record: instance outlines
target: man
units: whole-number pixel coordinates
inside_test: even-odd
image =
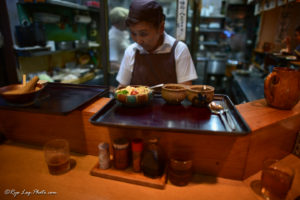
[[[150,86],[162,83],[173,83],[192,84],[192,80],[197,79],[196,71],[187,46],[182,42],[175,39],[164,31],[165,18],[162,7],[154,0],[133,0],[130,6],[129,14],[126,23],[130,30],[131,37],[135,42],[126,49],[117,77],[117,81],[122,85],[146,85]]]

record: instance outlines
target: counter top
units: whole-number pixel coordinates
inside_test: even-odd
[[[78,154],[72,154],[71,159],[76,161],[76,165],[70,171],[65,174],[54,176],[49,174],[44,158],[43,152],[41,147],[19,144],[8,141],[4,144],[0,145],[0,155],[1,163],[6,163],[0,165],[0,175],[1,179],[0,188],[0,199],[79,199],[104,199],[108,200],[113,199],[128,199],[133,200],[146,199],[184,199],[211,199],[226,200],[230,199],[249,200],[262,200],[262,198],[255,194],[254,190],[250,186],[252,181],[259,179],[259,173],[243,181],[239,181],[209,176],[196,175],[191,183],[184,187],[178,187],[168,183],[163,191],[162,190],[115,181],[92,176],[88,173],[99,159],[95,156]],[[293,197],[300,195],[299,189],[297,190],[300,180],[300,159],[292,155],[288,155],[284,161],[296,168],[297,172],[290,196]],[[4,193],[9,191],[9,195]],[[12,197],[15,193],[16,198]],[[25,194],[29,195],[24,198]]]
[[[264,98],[264,78],[263,78],[261,73],[255,72],[253,72],[247,75],[239,75],[237,72],[233,71],[232,73],[235,81],[236,81],[242,92],[248,102],[251,101]]]
[[[282,122],[284,125],[284,121],[300,114],[300,101],[296,104],[294,108],[290,110],[282,110],[278,109],[268,106],[266,100],[264,99],[260,99],[243,104],[241,104],[236,106],[238,110],[241,114],[249,126],[252,131],[253,132],[262,129],[262,128],[274,125],[274,124]]]
[[[153,131],[137,129],[130,129],[101,126],[95,126],[88,121],[96,112],[109,102],[110,98],[100,98],[100,99],[86,106],[76,110],[67,115],[52,115],[41,113],[36,113],[8,110],[0,110],[0,132],[4,134],[10,140],[28,144],[32,144],[42,146],[50,139],[60,138],[68,140],[72,151],[84,154],[98,156],[98,150],[97,145],[101,142],[107,142],[111,144],[114,139],[121,137],[126,137],[130,139],[137,137],[144,139],[151,137],[157,137],[167,157],[171,156],[172,152],[182,152],[192,156],[194,172],[207,175],[238,180],[244,180],[261,170],[263,160],[270,156],[280,160],[292,152],[296,137],[300,128],[300,102],[291,110],[280,110],[267,106],[265,99],[258,100],[236,106],[238,110],[251,129],[251,133],[245,136],[231,136],[200,134],[187,134],[183,132],[161,131]],[[33,166],[24,159],[31,156],[25,155],[19,160],[24,164],[19,170],[18,166],[9,172],[16,173],[25,168],[29,169]],[[92,159],[88,167],[90,171],[97,161],[96,157],[91,157]],[[0,170],[6,168],[13,168],[8,164],[4,166],[0,166]],[[23,154],[24,149],[19,149],[19,155]],[[78,156],[84,158],[89,158],[89,156]],[[28,179],[28,177],[22,175],[22,178]],[[41,156],[39,159],[44,160]],[[2,163],[10,163],[6,161]]]

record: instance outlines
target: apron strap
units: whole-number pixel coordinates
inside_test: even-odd
[[[172,52],[174,52],[178,42],[180,41],[176,40],[173,45],[171,51]]]

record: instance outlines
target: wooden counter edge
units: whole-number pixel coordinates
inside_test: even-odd
[[[85,109],[84,107],[82,111],[85,115],[87,113],[91,115],[95,114],[97,112],[111,100],[112,99],[107,97],[103,97],[101,98],[85,107]]]
[[[298,103],[293,109],[289,110],[282,110],[278,109],[268,106],[265,99],[261,99],[253,101],[243,104],[236,105],[237,110],[239,111],[241,115],[249,126],[252,132],[274,124],[287,119],[300,115],[300,105],[299,101]]]

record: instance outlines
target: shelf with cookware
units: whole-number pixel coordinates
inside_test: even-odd
[[[224,25],[225,17],[223,16],[200,16],[200,22],[198,36],[200,46],[199,47],[200,49],[198,50],[204,50],[206,47],[207,46],[217,46],[217,44],[220,44],[220,40],[219,35],[220,34],[224,31]],[[206,45],[204,47],[200,45]]]
[[[93,7],[65,1],[53,0],[47,0],[40,2],[28,2],[20,1],[16,4],[18,12],[20,25],[15,27],[16,44],[14,48],[18,59],[19,69],[19,74],[29,74],[29,78],[33,75],[42,75],[40,79],[47,76],[47,81],[55,81],[71,83],[81,83],[87,81],[86,78],[82,79],[80,78],[87,73],[94,74],[93,76],[89,76],[88,81],[95,76],[94,71],[100,71],[102,54],[101,49],[101,39],[98,31],[100,23],[100,11],[99,7]],[[68,80],[51,80],[52,75],[60,70],[64,71],[65,77],[66,73],[69,78]],[[84,74],[73,73],[67,74],[74,69],[77,71],[84,71]],[[88,70],[78,70],[83,68]],[[44,62],[44,66],[40,65]]]
[[[83,5],[68,1],[54,0],[48,0],[32,1],[19,0],[19,2],[17,3],[29,5],[31,4],[35,4],[44,5],[42,4],[49,6],[59,6],[67,8],[82,10],[87,11],[99,12],[97,8],[98,7],[99,9],[99,4],[94,4],[95,7],[90,7],[86,5]]]
[[[25,49],[27,50],[19,49],[15,49],[17,56],[27,57],[44,56],[48,55],[57,54],[65,52],[85,51],[86,51],[90,48],[88,47],[76,47],[68,49],[58,50],[51,50],[50,47],[45,46],[47,47],[42,47],[35,49]]]
[[[211,65],[217,60],[225,58],[219,56],[224,52],[225,42],[225,38],[222,37],[224,29],[225,17],[224,15],[216,15],[214,16],[201,16],[198,18],[199,22],[199,27],[196,33],[197,53],[196,61],[199,69],[199,75],[203,74],[203,82],[210,85],[209,80],[209,76]]]

